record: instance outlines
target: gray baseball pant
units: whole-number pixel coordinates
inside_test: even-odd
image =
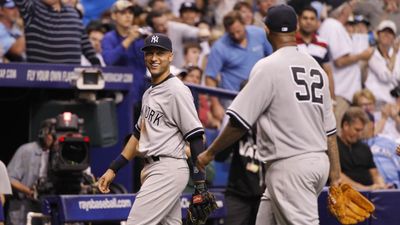
[[[177,225],[182,224],[180,197],[188,182],[189,176],[189,171],[187,163],[185,159],[179,159],[164,157],[160,157],[160,161],[149,163],[151,164],[146,164],[141,173],[141,177],[142,185],[137,195],[134,203],[128,217],[127,225]]]
[[[328,178],[330,164],[326,152],[312,152],[280,160],[267,164],[266,183],[267,187],[261,201],[257,217],[256,225],[319,225],[318,206],[318,197],[326,183]]]

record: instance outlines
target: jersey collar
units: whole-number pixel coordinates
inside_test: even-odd
[[[154,84],[151,85],[153,88],[157,86],[158,86],[171,78],[176,77],[172,74],[169,74],[165,79],[160,82],[161,83],[156,84],[152,85]]]

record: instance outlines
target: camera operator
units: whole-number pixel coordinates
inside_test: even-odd
[[[7,168],[11,181],[11,185],[13,189],[13,196],[9,203],[7,220],[7,224],[12,225],[17,225],[26,224],[27,214],[29,212],[40,212],[40,202],[34,199],[34,186],[40,177],[45,177],[47,174],[48,161],[49,157],[49,152],[55,142],[54,129],[54,121],[51,119],[46,119],[41,124],[37,141],[24,144],[18,148]]]

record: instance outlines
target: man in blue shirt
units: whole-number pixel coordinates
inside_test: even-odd
[[[140,73],[140,76],[144,77],[146,70],[144,59],[144,55],[141,49],[144,45],[144,40],[139,31],[139,26],[132,25],[134,17],[132,9],[133,7],[132,3],[126,0],[120,0],[115,2],[111,9],[112,17],[115,23],[115,30],[106,33],[102,41],[102,56],[107,66],[130,66],[134,68],[136,73]],[[136,79],[134,88],[140,88],[139,93],[144,93],[143,82],[144,79]]]
[[[0,62],[2,62],[3,55],[10,61],[24,61],[25,45],[25,39],[23,35],[21,30],[16,26],[16,22],[19,17],[19,13],[15,3],[11,0],[5,0],[0,3]]]
[[[382,134],[374,135],[374,118],[372,114],[367,113],[369,117],[370,121],[366,126],[365,135],[364,133],[366,139],[365,142],[370,148],[372,153],[375,164],[379,172],[384,179],[385,183],[389,184],[389,188],[390,187],[400,188],[400,177],[399,179],[400,171],[400,158],[396,155],[396,151],[398,144],[394,141],[388,137]]]
[[[232,11],[225,16],[223,21],[226,32],[220,39],[215,42],[211,50],[205,72],[206,76],[206,82],[207,86],[214,87],[219,87],[230,90],[239,91],[241,82],[248,79],[251,69],[257,61],[272,53],[272,48],[269,42],[267,41],[265,32],[263,29],[253,26],[246,26],[238,11]],[[217,97],[213,97],[211,100],[211,106],[212,112],[216,118],[222,120],[224,115],[227,104],[221,105]],[[217,75],[221,75],[220,83],[218,81]]]

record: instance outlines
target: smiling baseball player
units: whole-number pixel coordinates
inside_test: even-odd
[[[173,57],[171,40],[165,35],[156,33],[147,37],[143,49],[146,66],[151,74],[151,80],[152,86],[143,94],[141,115],[135,127],[134,132],[121,154],[111,164],[109,168],[99,180],[99,190],[104,193],[109,192],[109,186],[119,169],[125,165],[136,156],[144,157],[146,163],[141,173],[142,184],[130,213],[127,221],[127,225],[136,225],[181,224],[181,215],[180,196],[188,182],[189,172],[184,149],[187,141],[190,142],[191,153],[194,159],[204,150],[203,135],[204,131],[198,117],[190,90],[176,77],[170,74],[170,67]],[[205,175],[197,170],[192,176],[195,183],[195,188],[198,193],[208,193],[204,183]]]

